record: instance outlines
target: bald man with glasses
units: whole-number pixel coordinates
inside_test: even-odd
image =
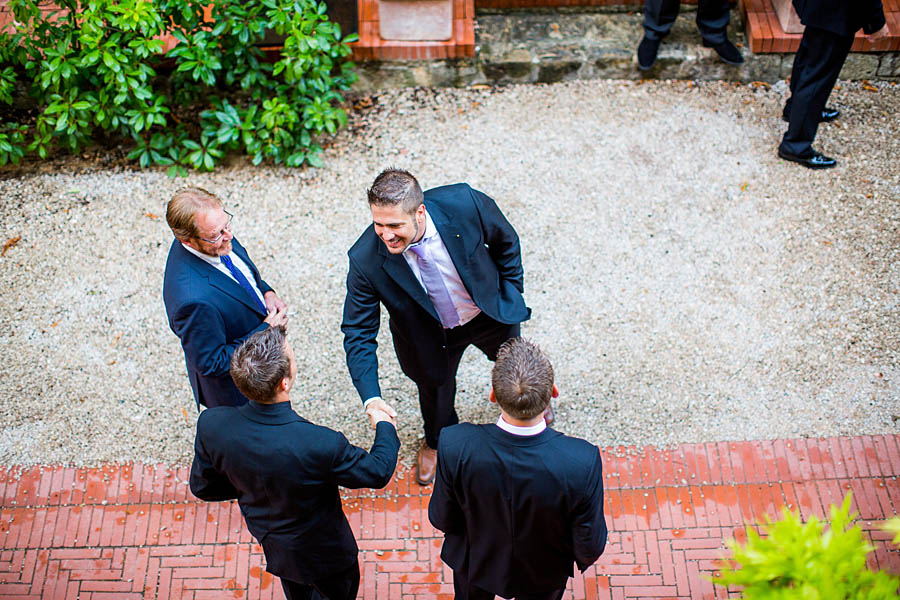
[[[236,387],[230,375],[230,362],[235,349],[251,335],[268,327],[287,324],[286,305],[262,278],[246,251],[232,234],[232,214],[224,210],[221,199],[201,188],[189,187],[178,191],[168,203],[166,218],[175,238],[170,248],[164,275],[163,297],[170,327],[181,341],[189,379],[197,406],[244,405],[248,400]]]

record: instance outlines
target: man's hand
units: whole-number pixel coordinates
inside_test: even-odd
[[[271,290],[264,294],[264,299],[268,314],[264,321],[270,326],[287,326],[287,305]]]
[[[875,32],[866,36],[867,40],[870,42],[875,42],[888,36],[890,33],[886,22],[882,28]]]
[[[268,313],[279,311],[286,312],[287,308],[286,303],[279,298],[275,293],[276,292],[270,290],[264,294],[265,305]]]
[[[287,323],[287,314],[286,310],[279,310],[277,309],[269,313],[268,315],[263,321],[272,327],[281,325],[286,327]]]
[[[378,423],[384,421],[389,422],[396,427],[396,418],[397,414],[395,410],[381,398],[377,398],[368,403],[365,409],[371,426],[374,430]]]

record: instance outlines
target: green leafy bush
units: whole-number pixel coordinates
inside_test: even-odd
[[[850,513],[851,494],[848,494],[840,507],[830,506],[830,526],[826,531],[826,524],[814,516],[806,523],[802,523],[799,516],[784,508],[782,520],[774,522],[769,520],[761,527],[766,537],[761,537],[751,528],[747,528],[747,542],[743,545],[729,542],[735,556],[722,567],[720,576],[713,579],[714,583],[721,585],[738,585],[743,587],[742,597],[748,600],[833,600],[856,599],[875,600],[897,598],[900,579],[883,571],[873,572],[867,568],[866,557],[873,550],[858,525],[851,525],[857,515]]]
[[[356,36],[342,37],[339,27],[327,20],[325,2],[301,0],[55,0],[59,10],[43,15],[36,0],[10,0],[9,5],[17,21],[15,33],[0,33],[0,104],[13,105],[8,112],[21,118],[0,123],[0,163],[16,162],[27,152],[43,157],[56,148],[74,151],[98,141],[123,138],[135,144],[128,156],[144,167],[154,164],[170,166],[170,173],[183,173],[185,167],[210,171],[228,151],[244,152],[258,165],[263,159],[290,166],[321,165],[321,148],[316,141],[347,123],[340,93],[355,80],[347,44]],[[261,46],[267,32],[274,32],[284,40],[278,55],[268,60]],[[31,117],[16,99],[16,92],[30,96]],[[163,39],[171,35],[179,42],[166,53]]]

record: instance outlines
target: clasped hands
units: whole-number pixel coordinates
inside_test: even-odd
[[[374,430],[378,423],[384,421],[391,423],[396,429],[396,419],[397,413],[390,405],[380,398],[375,398],[366,405],[365,410],[369,420],[370,425]]]
[[[286,303],[279,298],[274,292],[270,290],[264,294],[264,298],[265,304],[268,314],[264,321],[270,326],[274,327],[279,325],[283,326],[287,326],[287,308]]]

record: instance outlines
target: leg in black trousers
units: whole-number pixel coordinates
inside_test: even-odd
[[[730,8],[728,0],[699,0],[696,20],[698,28],[704,40],[712,44],[718,44],[726,41],[726,31],[730,16]],[[659,40],[668,35],[679,13],[680,2],[676,0],[645,0],[643,23],[646,38],[653,40]]]
[[[673,24],[679,13],[680,4],[680,0],[645,0],[643,23],[646,38],[653,40],[660,40],[668,34]]]
[[[821,29],[807,26],[804,31],[799,49],[795,57],[790,82],[791,95],[784,109],[788,112],[789,125],[779,148],[779,152],[798,157],[805,158],[813,156],[814,152],[811,146],[815,138],[822,112],[848,54],[853,41],[853,36],[843,36]]]
[[[313,585],[302,584],[282,578],[282,584],[286,600],[355,600],[359,588],[360,576],[358,563],[354,563],[350,568],[315,582]]]
[[[699,0],[698,4],[696,22],[702,37],[708,44],[713,45],[721,44],[727,40],[727,28],[730,18],[730,8],[728,0]]]
[[[430,448],[436,449],[440,432],[443,428],[459,422],[455,407],[456,383],[456,373],[463,354],[469,345],[474,345],[484,352],[489,360],[494,361],[500,346],[508,339],[519,336],[520,324],[506,324],[500,323],[481,313],[471,321],[461,326],[446,331],[449,362],[447,380],[439,386],[430,386],[418,385],[420,406],[423,418],[426,442]]]

